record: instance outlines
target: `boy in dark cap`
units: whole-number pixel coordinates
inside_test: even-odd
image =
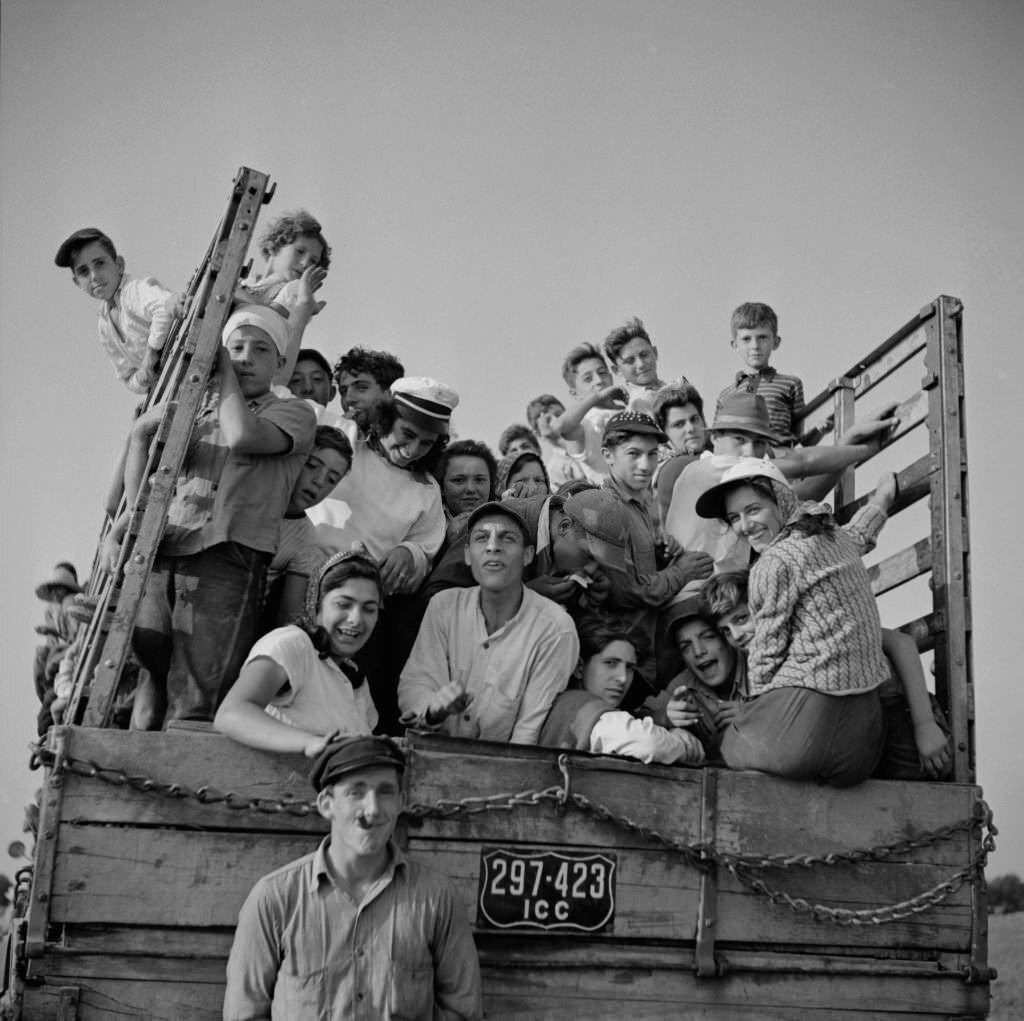
[[[258,880],[242,908],[229,960],[223,1018],[227,1021],[264,1017],[316,1019],[386,1019],[411,1017],[482,1018],[480,969],[465,907],[446,878],[405,857],[391,838],[403,806],[401,782],[406,758],[390,739],[370,736],[344,739],[328,745],[316,760],[310,776],[319,813],[330,822],[330,833],[316,851]]]
[[[88,295],[100,301],[98,331],[102,345],[113,363],[118,377],[135,393],[146,393],[156,380],[160,357],[173,321],[175,296],[160,285],[156,278],[135,278],[125,273],[125,263],[108,236],[96,228],[84,228],[70,235],[61,245],[55,257],[56,266],[71,270],[74,284]]]

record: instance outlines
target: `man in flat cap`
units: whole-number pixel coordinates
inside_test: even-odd
[[[465,907],[446,878],[406,858],[391,839],[402,807],[401,777],[405,763],[402,751],[387,737],[354,737],[330,744],[317,759],[311,774],[318,810],[330,823],[330,833],[316,851],[258,880],[243,906],[228,963],[224,1020],[275,1019],[290,1021],[382,1021],[386,1019],[478,1019],[483,1017],[479,965]]]

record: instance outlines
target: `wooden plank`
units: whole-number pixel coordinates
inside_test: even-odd
[[[180,982],[186,973],[188,983],[223,985],[225,977],[226,956],[221,958],[188,958],[132,954],[128,955],[120,954],[74,953],[55,948],[50,950],[44,958],[34,961],[28,979],[44,975],[47,981],[60,980],[66,984],[79,984],[81,980],[102,979],[116,979],[124,981]]]
[[[717,843],[721,850],[746,854],[824,854],[889,844],[971,818],[980,791],[973,786],[935,783],[906,783],[872,780],[852,788],[836,789],[772,777],[754,771],[724,771],[720,774]],[[901,855],[898,860],[961,867],[969,860],[970,842],[965,835]]]
[[[114,979],[97,979],[83,982],[79,987],[78,1021],[221,1021],[223,1014],[223,986],[184,982],[170,982],[122,981]],[[39,987],[26,987],[21,1021],[53,1021],[60,1002],[60,986],[47,984]]]
[[[937,612],[929,613],[900,625],[898,629],[914,639],[920,653],[929,651],[935,647],[937,638],[944,632],[944,615],[939,611]]]
[[[62,947],[78,953],[100,953],[126,955],[158,955],[170,958],[227,958],[233,941],[233,929],[187,929],[101,924],[68,924],[64,926]]]
[[[702,980],[682,970],[629,970],[560,968],[519,970],[484,967],[485,1010],[488,1018],[504,1020],[534,1018],[559,1021],[572,1016],[615,1021],[623,1016],[660,1019],[697,1018],[720,1021],[732,1018],[784,1021],[805,1018],[868,1021],[879,1018],[947,1018],[959,1014],[979,1016],[987,1010],[987,989],[966,985],[958,975],[924,980],[893,976],[852,975],[736,974],[717,980]]]
[[[931,477],[938,471],[937,462],[931,453],[923,456],[906,468],[897,473],[898,495],[888,513],[892,516],[917,502],[929,494]],[[841,524],[850,520],[856,511],[866,504],[871,494],[869,492],[847,504],[839,506],[835,512],[836,518]]]
[[[273,802],[312,802],[313,792],[307,778],[310,762],[300,755],[282,755],[254,750],[215,733],[183,731],[153,733],[73,727],[64,729],[68,756],[80,763],[90,763],[140,779],[148,778],[160,785],[175,783],[194,790],[205,786],[220,793],[235,792],[242,799],[258,798]],[[73,774],[66,777],[65,818],[107,823],[322,833],[326,832],[326,823],[316,814],[303,817],[284,812],[276,814],[247,810],[240,811],[184,798],[169,799],[160,795]]]
[[[51,900],[51,921],[181,926],[234,926],[242,902],[257,878],[315,849],[316,837],[273,834],[213,833],[152,829],[64,826],[59,836],[61,850],[55,870]]]
[[[876,597],[897,587],[931,570],[932,565],[931,542],[930,538],[925,538],[867,568],[873,592]]]

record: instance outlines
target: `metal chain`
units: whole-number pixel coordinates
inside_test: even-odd
[[[463,817],[490,811],[506,811],[549,803],[562,813],[568,807],[646,839],[679,855],[690,866],[704,872],[714,865],[727,869],[743,886],[795,912],[843,926],[877,925],[909,918],[941,903],[982,872],[988,856],[994,849],[997,832],[990,807],[981,799],[976,800],[973,817],[890,844],[818,855],[741,855],[723,851],[704,843],[686,844],[616,812],[571,789],[568,756],[559,754],[558,763],[564,783],[541,789],[455,799],[440,799],[432,804],[418,803],[407,806],[401,814],[410,819]],[[767,885],[755,872],[889,860],[896,855],[949,840],[959,833],[978,832],[981,848],[968,865],[949,878],[911,898],[877,908],[854,910],[814,903]],[[34,769],[43,765],[106,783],[172,799],[190,799],[206,805],[222,805],[230,810],[304,817],[317,813],[315,802],[296,799],[253,798],[229,791],[224,793],[207,785],[194,789],[179,783],[162,783],[142,775],[133,775],[86,760],[65,757],[58,763],[52,750],[34,745],[30,766]]]

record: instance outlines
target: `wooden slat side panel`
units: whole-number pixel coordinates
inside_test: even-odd
[[[314,850],[319,840],[314,837],[268,834],[212,833],[103,827],[79,827],[64,825],[59,837],[62,849],[55,872],[51,900],[51,921],[179,926],[234,926],[242,901],[259,877]]]
[[[76,1021],[220,1021],[223,1016],[223,985],[180,982],[123,981],[115,979],[94,979],[75,983],[79,990]],[[57,1012],[60,1002],[60,986],[64,981],[59,979],[55,983],[26,989],[21,1021],[51,1021],[60,1016]]]
[[[745,854],[821,854],[875,847],[901,841],[972,818],[979,791],[976,787],[949,784],[872,781],[842,790],[775,778],[752,772],[721,771],[719,782],[719,810],[717,844],[722,850]],[[962,868],[969,861],[971,847],[967,834],[963,834],[901,855],[898,860]]]
[[[931,570],[932,563],[931,544],[929,539],[925,538],[871,566],[868,571],[873,593],[877,597]]]

